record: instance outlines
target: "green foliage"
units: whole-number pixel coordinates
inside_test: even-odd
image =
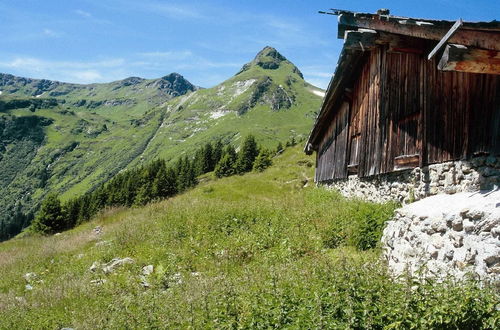
[[[214,173],[217,178],[227,177],[236,174],[235,166],[236,160],[236,154],[234,150],[235,149],[230,146],[228,146],[221,159],[217,164],[215,168]]]
[[[252,170],[253,164],[259,152],[257,144],[254,135],[248,135],[245,139],[239,151],[235,166],[237,173],[241,174]]]
[[[282,144],[283,143],[279,142],[276,148],[276,154],[278,154],[282,152],[283,152],[284,149]]]
[[[396,204],[391,203],[383,204],[375,204],[359,200],[353,200],[343,204],[345,209],[337,210],[335,216],[335,220],[324,230],[322,235],[325,246],[329,248],[335,248],[344,245],[351,246],[361,250],[368,250],[376,247],[381,238],[385,221],[392,216]]]
[[[259,153],[254,162],[253,166],[253,170],[259,172],[261,172],[272,165],[271,153],[268,149],[264,149],[262,148]]]
[[[33,228],[36,232],[47,233],[47,234],[59,232],[69,227],[62,209],[60,201],[57,194],[51,192],[47,197],[42,204],[40,210],[37,215],[32,224]]]

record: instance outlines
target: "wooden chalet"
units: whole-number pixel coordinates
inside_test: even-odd
[[[307,154],[317,151],[316,182],[326,182],[344,178],[351,174],[364,177],[453,160],[466,159],[479,155],[500,155],[500,22],[478,23],[429,20],[390,16],[388,10],[379,10],[377,14],[357,13],[335,10],[327,14],[338,15],[338,37],[344,40],[344,45],[333,77],[329,85],[320,111],[305,148]]]

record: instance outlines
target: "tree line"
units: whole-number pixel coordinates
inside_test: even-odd
[[[44,200],[31,226],[32,231],[49,234],[66,230],[74,227],[88,220],[106,207],[123,206],[141,206],[153,201],[168,198],[195,186],[198,182],[197,176],[211,172],[218,178],[254,171],[262,171],[272,165],[272,157],[284,149],[280,142],[275,151],[273,151],[260,147],[253,136],[249,135],[244,140],[238,152],[229,143],[226,147],[220,139],[215,144],[207,143],[196,151],[192,156],[183,156],[171,165],[162,159],[153,161],[145,165],[117,174],[109,181],[99,186],[93,191],[71,199],[62,203],[56,193],[50,193]],[[293,137],[287,144],[288,146],[296,144]]]

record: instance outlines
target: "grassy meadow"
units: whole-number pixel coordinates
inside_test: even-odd
[[[455,283],[414,282],[408,279],[390,279],[378,243],[384,222],[390,218],[396,205],[381,205],[343,198],[338,193],[315,187],[313,180],[313,159],[303,154],[299,147],[293,147],[273,159],[274,165],[262,173],[253,173],[216,180],[210,173],[200,177],[200,184],[194,189],[176,197],[139,208],[106,210],[91,221],[69,231],[53,236],[31,236],[0,243],[0,329],[59,329],[67,326],[75,329],[180,328],[207,329],[245,328],[338,329],[492,329],[500,327],[498,289],[487,287],[480,289],[475,282]],[[107,273],[100,268],[89,270],[94,261],[102,264],[126,256],[135,260]],[[143,266],[153,265],[152,274],[143,275]]]

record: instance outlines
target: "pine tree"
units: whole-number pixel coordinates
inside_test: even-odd
[[[81,206],[81,199],[79,198],[74,198],[67,201],[67,202],[62,205],[62,210],[67,223],[67,228],[71,228],[75,226],[77,224]]]
[[[188,157],[184,156],[177,164],[177,169],[178,173],[177,177],[178,185],[178,191],[183,191],[197,184],[195,166],[194,161],[190,161]]]
[[[138,191],[134,201],[133,205],[140,206],[144,205],[152,201],[153,200],[152,187],[151,182],[147,182],[141,186]]]
[[[33,222],[33,229],[38,232],[47,233],[53,233],[61,231],[67,228],[67,224],[63,215],[60,201],[56,193],[50,193],[45,199],[42,203],[41,208]]]
[[[262,172],[263,171],[267,168],[272,165],[271,153],[270,151],[266,149],[262,149],[259,154],[256,158],[253,166],[253,170],[258,172]]]
[[[222,158],[217,164],[214,171],[215,176],[218,178],[230,176],[236,174],[235,165],[235,158],[230,155],[232,154],[226,153]]]
[[[255,139],[252,135],[248,135],[245,139],[242,145],[241,149],[238,154],[238,157],[236,163],[236,169],[237,173],[241,174],[252,170],[253,164],[258,154],[258,148]]]
[[[177,192],[177,178],[174,170],[170,168],[168,170],[164,167],[159,170],[155,179],[152,186],[152,193],[155,198],[166,198],[175,195]]]
[[[207,173],[213,171],[215,165],[213,163],[213,149],[211,144],[207,143],[202,150],[203,150],[203,154],[202,173]]]
[[[223,145],[222,141],[219,139],[215,144],[213,148],[212,159],[212,163],[215,169],[216,164],[221,160],[223,153],[224,146]]]

